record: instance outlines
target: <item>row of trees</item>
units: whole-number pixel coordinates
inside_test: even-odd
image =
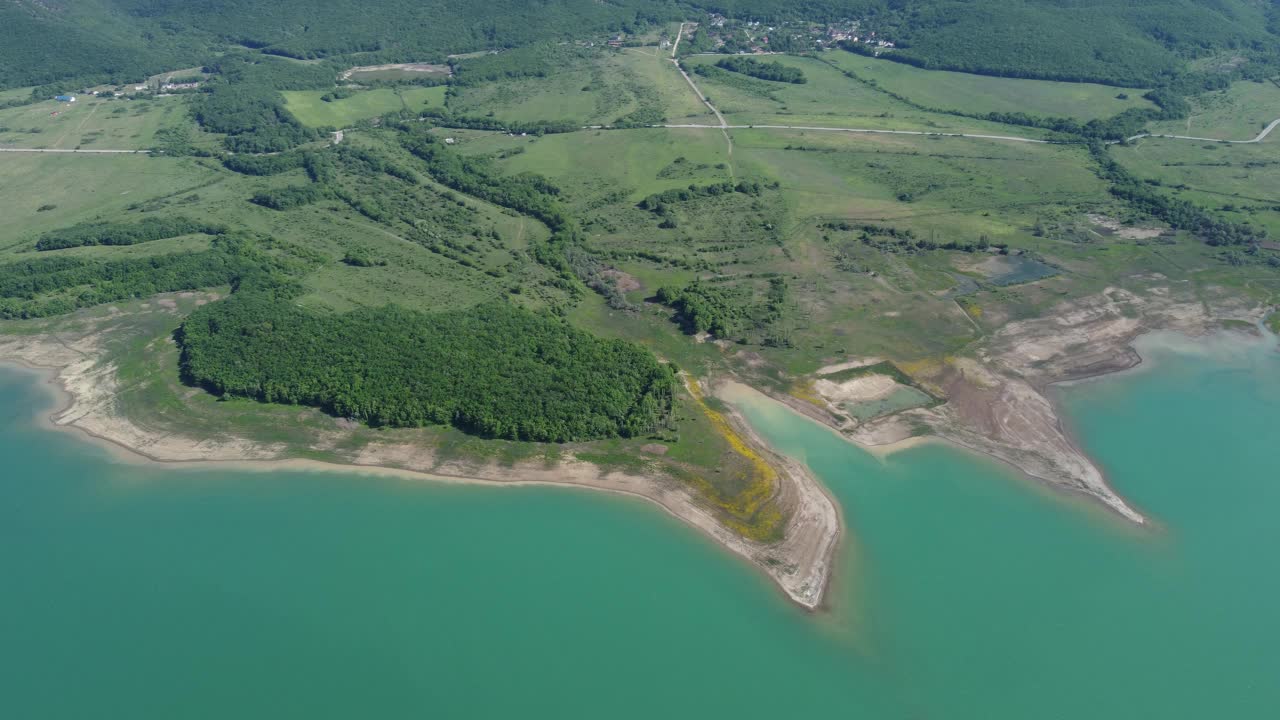
[[[54,316],[103,303],[150,296],[158,293],[187,290],[231,284],[246,276],[263,273],[264,260],[245,250],[241,242],[228,236],[221,236],[208,251],[106,261],[66,257],[47,257],[0,265],[0,318],[10,319]]]
[[[717,67],[759,79],[776,82],[782,82],[794,84],[807,84],[807,79],[800,68],[791,67],[778,62],[770,62],[757,60],[746,56],[732,56],[720,60],[716,63]]]
[[[559,189],[542,176],[531,173],[504,175],[487,157],[463,155],[450,151],[446,145],[426,128],[402,125],[401,143],[413,154],[425,162],[428,173],[437,181],[458,191],[531,216],[543,222],[555,232],[570,230],[577,226],[558,200]]]
[[[428,120],[434,125],[441,127],[482,130],[537,135],[554,134],[572,132],[582,129],[580,124],[568,121],[549,121],[545,120],[529,121],[507,121],[495,117],[455,115],[447,110],[434,108],[428,108],[419,113],[420,118]]]
[[[1110,183],[1110,192],[1140,211],[1165,222],[1175,229],[1184,229],[1213,246],[1255,245],[1267,238],[1267,230],[1244,223],[1239,223],[1217,216],[1192,202],[1164,195],[1149,184],[1140,180],[1112,158],[1104,145],[1093,143],[1090,149],[1098,165],[1099,176]]]
[[[761,195],[765,186],[756,181],[741,181],[737,183],[726,181],[704,185],[691,184],[686,188],[678,188],[652,194],[642,199],[638,204],[639,208],[659,214],[665,213],[669,204],[679,202],[686,202],[700,198],[715,197],[735,192],[755,196]]]
[[[248,290],[195,311],[179,330],[183,378],[218,394],[248,397],[266,402],[307,405],[377,426],[407,427],[446,424],[487,437],[557,442],[640,435],[652,431],[669,416],[674,374],[645,350],[626,341],[600,339],[557,320],[501,302],[462,311],[430,314],[389,307],[332,315],[313,314],[269,292]]]
[[[179,216],[147,218],[137,223],[119,223],[105,222],[81,224],[43,234],[36,243],[37,251],[46,251],[85,246],[106,245],[129,245],[192,234],[220,235],[228,230],[222,225],[199,221]]]

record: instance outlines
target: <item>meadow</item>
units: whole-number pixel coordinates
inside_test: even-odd
[[[346,128],[361,120],[371,119],[391,112],[443,107],[446,88],[442,86],[428,87],[405,86],[393,88],[380,88],[358,91],[348,97],[326,101],[321,99],[333,91],[327,90],[284,91],[285,106],[300,122],[309,127]]]
[[[716,68],[717,56],[692,56],[683,61],[691,70],[703,65],[711,75],[692,72],[691,76],[729,123],[738,125],[767,124],[992,134],[1038,138],[1046,136],[1042,131],[1003,125],[975,119],[920,110],[869,85],[847,77],[839,70],[815,58],[777,55],[768,57],[770,61],[801,70],[806,80],[804,84],[765,81]]]
[[[61,149],[92,148],[137,150],[150,148],[157,144],[157,132],[163,129],[190,125],[187,95],[176,95],[160,98],[134,99],[98,97],[77,94],[74,104],[51,100],[0,110],[0,146]]]
[[[1280,137],[1270,137],[1261,143],[1249,144],[1197,143],[1173,139],[1147,138],[1113,150],[1114,157],[1137,176],[1159,182],[1164,192],[1213,208],[1238,221],[1252,222],[1267,228],[1273,238],[1280,237]]]
[[[1021,112],[1034,116],[1067,117],[1083,120],[1109,117],[1132,108],[1153,108],[1153,104],[1143,98],[1145,89],[1115,87],[1106,85],[997,77],[964,73],[921,69],[910,65],[838,51],[821,54],[821,60],[854,75],[864,82],[875,85],[926,107],[970,113]]]
[[[648,124],[666,120],[673,123],[714,122],[712,116],[698,100],[664,52],[649,47],[622,49],[578,49],[579,55],[565,55],[565,62],[552,64],[546,76],[504,80],[457,88],[449,104],[453,112],[464,115],[487,115],[511,122],[564,121],[588,125],[633,121]]]
[[[1187,118],[1181,120],[1152,123],[1151,132],[1218,139],[1243,140],[1252,138],[1270,122],[1280,117],[1280,88],[1275,81],[1257,82],[1246,81],[1234,83],[1225,89],[1189,98],[1192,108]]]

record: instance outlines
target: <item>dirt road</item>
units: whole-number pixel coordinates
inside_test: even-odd
[[[0,152],[41,153],[68,153],[91,154],[137,154],[148,153],[148,150],[128,150],[106,149],[59,149],[45,148],[41,149],[33,148],[0,148]]]
[[[1230,140],[1179,135],[1144,133],[1127,138],[1127,142],[1149,137],[1176,139],[1195,141],[1211,142],[1235,144],[1245,144],[1258,143],[1265,139],[1280,123],[1280,117],[1270,123],[1253,138],[1244,140]]]

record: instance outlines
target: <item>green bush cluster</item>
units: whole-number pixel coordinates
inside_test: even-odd
[[[106,245],[130,245],[184,235],[195,234],[219,235],[228,231],[225,226],[177,216],[147,218],[137,223],[115,223],[109,222],[87,223],[45,233],[36,242],[37,251],[46,251],[85,246]]]

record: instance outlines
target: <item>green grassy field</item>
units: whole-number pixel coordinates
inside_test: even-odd
[[[450,107],[455,113],[469,115],[489,114],[506,121],[568,121],[585,125],[608,124],[639,118],[644,122],[658,122],[664,117],[671,123],[714,121],[709,112],[698,100],[669,59],[655,48],[645,47],[616,51],[603,49],[590,52],[544,77],[502,81],[458,88]]]
[[[604,195],[621,194],[634,201],[652,193],[697,182],[710,182],[728,179],[726,144],[719,132],[694,129],[637,129],[633,130],[601,130],[549,136],[535,139],[489,135],[461,146],[462,151],[486,153],[509,147],[523,148],[523,152],[512,155],[503,162],[510,172],[539,172],[561,183],[569,201],[576,206],[589,204]],[[685,158],[684,168],[663,175],[662,171],[678,158]]]
[[[70,149],[77,148],[126,149],[146,149],[156,144],[156,132],[163,128],[189,125],[188,96],[179,95],[149,100],[108,99],[77,95],[75,103],[64,103],[51,100],[0,111],[0,146],[16,147]]]
[[[1109,117],[1131,108],[1150,108],[1155,106],[1141,97],[1147,90],[1115,87],[1088,83],[1075,83],[995,77],[953,72],[925,70],[908,65],[842,51],[821,54],[821,59],[855,75],[863,81],[870,82],[923,106],[972,113],[1005,112],[1021,112],[1037,116],[1070,117],[1084,120]]]
[[[1240,140],[1253,138],[1266,124],[1280,117],[1280,88],[1273,82],[1237,82],[1225,90],[1212,92],[1190,98],[1192,112],[1186,119],[1152,124],[1152,132],[1219,139],[1231,139]]]
[[[220,193],[225,177],[201,162],[189,159],[154,158],[143,155],[78,155],[6,153],[0,163],[0,198],[4,198],[6,224],[0,249],[29,249],[40,233],[96,219],[113,219],[128,212],[129,206],[155,198],[185,198],[193,195],[212,199]],[[52,206],[43,211],[38,208]]]
[[[1213,208],[1231,208],[1225,213],[1237,221],[1247,221],[1267,227],[1273,237],[1280,237],[1280,135],[1256,144],[1206,144],[1173,139],[1147,138],[1128,146],[1114,148],[1113,155],[1133,173],[1140,177],[1159,181],[1167,193]]]
[[[310,127],[326,127],[345,128],[360,120],[374,118],[389,112],[404,110],[420,110],[428,107],[443,108],[446,88],[442,86],[429,87],[407,86],[395,88],[383,88],[361,91],[350,97],[329,102],[322,101],[321,97],[332,91],[286,91],[282,93],[285,98],[287,108],[300,122]]]
[[[692,91],[669,58],[669,52],[655,47],[627,48],[615,59],[619,65],[629,69],[654,89],[669,122],[673,124],[705,124],[714,123],[715,119]]]
[[[975,139],[880,135],[860,135],[797,131],[734,130],[735,154],[741,166],[767,173],[781,182],[793,213],[800,217],[824,217],[899,225],[947,240],[986,234],[993,239],[1025,235],[1036,213],[1050,207],[1105,200],[1105,188],[1089,170],[1085,151],[1078,147],[1014,143]]]
[[[25,100],[31,96],[32,88],[28,87],[26,88],[16,88],[5,90],[0,90],[0,103],[17,100]]]
[[[1043,132],[939,113],[921,111],[865,84],[849,78],[833,67],[811,57],[769,56],[769,61],[800,69],[808,81],[803,84],[765,81],[715,68],[712,76],[690,73],[693,79],[731,125],[765,124],[993,134],[1021,137],[1045,137]],[[719,59],[715,56],[696,56],[685,59],[687,67],[714,66]]]

